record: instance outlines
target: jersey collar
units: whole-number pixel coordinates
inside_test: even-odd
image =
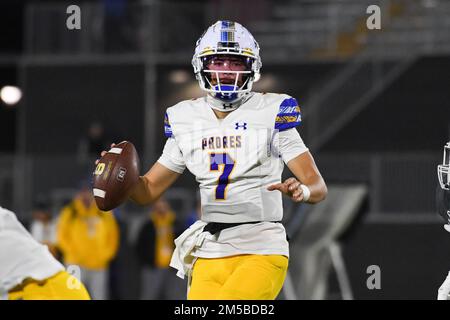
[[[252,97],[254,93],[253,92],[249,92],[245,94],[244,94],[242,98],[237,101],[235,101],[231,103],[227,103],[208,94],[206,97],[206,100],[209,106],[214,109],[223,112],[230,112],[235,110],[238,108]]]

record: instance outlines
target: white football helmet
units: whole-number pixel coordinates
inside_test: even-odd
[[[219,99],[225,103],[232,104],[240,100],[246,93],[251,91],[253,82],[258,81],[262,64],[259,54],[259,46],[249,31],[239,23],[228,21],[217,21],[204,32],[197,42],[194,55],[192,61],[194,72],[201,88],[214,97]],[[245,71],[222,71],[208,70],[206,66],[209,60],[219,55],[231,55],[242,58],[246,66]],[[228,83],[220,83],[219,73],[235,74],[234,84]],[[237,83],[239,78],[241,78],[241,83]]]
[[[438,174],[439,182],[441,186],[442,189],[446,190],[450,190],[450,179],[449,175],[450,167],[450,142],[448,142],[444,147],[443,163],[440,165],[438,165]]]

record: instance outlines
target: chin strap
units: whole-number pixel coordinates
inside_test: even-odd
[[[213,97],[212,95],[208,94],[206,98],[207,102],[211,108],[223,112],[230,112],[235,110],[241,106],[243,104],[250,98],[253,96],[253,92],[247,92],[241,97],[231,102],[226,102],[217,98]]]

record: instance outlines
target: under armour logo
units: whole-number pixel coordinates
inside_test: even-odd
[[[236,122],[235,125],[235,129],[238,130],[239,128],[243,128],[245,131],[247,128],[247,123],[243,122],[243,124],[241,124],[238,122]]]

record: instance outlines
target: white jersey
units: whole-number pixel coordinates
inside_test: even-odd
[[[214,222],[235,223],[255,221],[280,221],[282,217],[282,193],[266,190],[269,185],[280,182],[283,169],[283,159],[285,164],[294,157],[308,150],[296,130],[292,128],[300,124],[300,109],[295,99],[287,95],[267,93],[255,93],[237,109],[219,121],[208,103],[207,97],[184,101],[167,109],[165,126],[166,134],[169,138],[159,162],[170,169],[180,173],[187,167],[200,184],[202,220],[206,222]]]
[[[17,285],[21,284],[24,279],[29,278],[37,280],[44,280],[65,269],[63,265],[54,258],[48,250],[47,246],[40,244],[34,239],[17,219],[14,213],[1,207],[0,208],[0,297],[4,296],[11,289]]]
[[[199,184],[201,196],[202,223],[215,222],[229,223],[260,222],[255,224],[244,224],[224,230],[214,235],[191,228],[178,238],[177,246],[170,265],[180,270],[180,265],[185,264],[183,274],[190,267],[185,265],[193,257],[216,258],[241,254],[277,254],[289,256],[289,248],[284,227],[281,223],[273,223],[282,219],[282,194],[278,191],[268,191],[267,186],[280,182],[284,164],[308,150],[295,127],[301,123],[300,109],[296,100],[286,94],[260,93],[252,93],[248,99],[237,109],[221,120],[217,119],[209,104],[209,96],[197,99],[183,101],[167,109],[165,120],[165,131],[168,138],[162,154],[158,162],[173,171],[181,173],[187,168],[194,174]]]

